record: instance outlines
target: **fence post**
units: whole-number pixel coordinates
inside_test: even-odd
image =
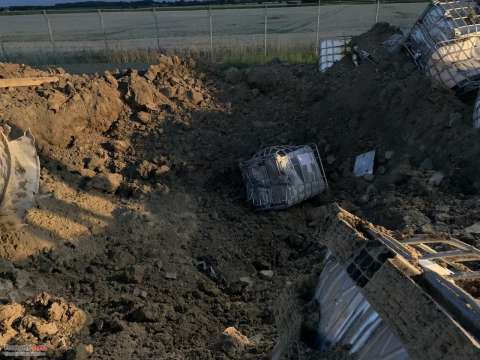
[[[268,12],[267,8],[268,6],[269,5],[265,4],[264,11],[264,57],[268,56],[267,55],[267,35],[268,29],[267,31],[268,25]]]
[[[0,35],[0,47],[2,59],[4,61],[8,61],[7,53],[6,51],[4,42],[2,37]]]
[[[154,18],[156,31],[157,47],[160,52],[160,35],[159,24],[156,10],[156,6],[155,5],[152,9],[152,11]]]
[[[376,10],[375,23],[378,23],[379,17],[380,4],[380,0],[377,0],[376,3]]]
[[[316,37],[316,50],[318,57],[320,54],[319,35],[320,31],[320,22],[321,4],[321,0],[318,0],[317,18]]]
[[[209,29],[210,47],[210,51],[211,61],[215,60],[214,59],[213,44],[213,18],[211,10],[211,6],[209,5],[208,11],[209,19]]]
[[[102,9],[97,9],[97,12],[99,16],[99,20],[100,24],[104,39],[104,45],[106,52],[108,49],[107,37],[106,33],[104,21],[103,14],[101,10]]]
[[[56,48],[54,39],[53,34],[53,32],[49,18],[47,14],[46,10],[43,10],[43,16],[46,22],[47,27],[49,35],[49,39],[52,46],[52,49],[54,53],[56,52]]]

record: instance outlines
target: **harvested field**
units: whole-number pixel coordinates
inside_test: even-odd
[[[480,233],[470,226],[480,221],[479,133],[471,127],[472,107],[419,72],[404,53],[389,55],[380,44],[397,30],[382,23],[354,40],[377,60],[356,67],[346,58],[321,75],[315,66],[278,64],[228,69],[168,55],[146,71],[107,72],[103,75],[71,75],[58,68],[43,72],[23,65],[0,63],[0,77],[60,76],[60,82],[35,87],[0,89],[0,119],[18,132],[29,127],[36,137],[42,166],[41,187],[36,206],[28,211],[25,228],[0,234],[0,284],[4,289],[0,311],[0,344],[47,344],[49,357],[73,359],[269,359],[280,337],[295,345],[289,352],[291,359],[349,359],[348,351],[338,347],[326,354],[310,347],[304,331],[311,321],[313,292],[326,252],[325,225],[320,206],[336,202],[351,212],[402,235],[433,232],[449,233],[472,245],[480,245]],[[331,190],[285,211],[255,212],[247,203],[238,164],[261,148],[269,145],[317,143],[324,160]],[[377,150],[376,175],[359,179],[351,174],[355,156],[371,149]],[[437,349],[442,359],[458,359],[448,345]],[[417,313],[418,322],[429,321]]]
[[[210,48],[209,31],[209,14],[207,9],[187,11],[157,11],[158,33],[154,14],[150,11],[118,12],[105,11],[103,15],[105,30],[104,35],[97,13],[50,14],[49,17],[57,51],[73,52],[87,50],[97,50],[107,48],[115,50],[128,50],[142,48],[187,49],[193,52]],[[221,9],[212,11],[214,46],[220,52],[222,48],[235,49],[241,51],[263,47],[264,35],[264,9],[260,8],[246,9]],[[271,48],[313,47],[316,39],[317,7],[268,8],[268,41]],[[6,54],[45,52],[51,51],[48,32],[44,17],[40,14],[27,15],[1,16],[0,32]],[[322,38],[357,35],[369,29],[375,22],[375,4],[361,4],[357,5],[343,4],[322,6],[319,32]],[[425,3],[397,3],[395,4],[382,4],[380,19],[405,29],[411,26],[425,7]]]

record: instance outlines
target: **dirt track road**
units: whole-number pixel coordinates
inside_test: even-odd
[[[194,49],[210,47],[208,10],[195,10],[193,11],[157,11],[158,36],[153,12],[104,12],[103,17],[105,36],[101,27],[98,13],[64,14],[56,14],[48,15],[53,32],[53,39],[58,50],[67,51],[108,48],[117,49],[153,48],[158,46],[170,49],[189,48]],[[232,9],[212,11],[213,43],[215,47],[229,46],[242,47],[263,46],[265,23],[264,9]],[[301,46],[310,45],[316,40],[317,11],[316,7],[299,7],[295,8],[276,8],[268,9],[267,25],[268,33],[268,42],[270,46]],[[39,15],[6,16],[1,18],[0,27],[0,36],[6,52],[51,50],[45,17]],[[369,29],[374,24],[376,5],[326,5],[321,8],[320,23],[320,38],[341,36],[356,35]],[[379,20],[407,29],[415,20],[425,7],[425,3],[399,3],[382,5],[379,16]]]

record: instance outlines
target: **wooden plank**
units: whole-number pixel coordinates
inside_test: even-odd
[[[52,76],[54,77],[34,77],[16,78],[0,79],[0,88],[15,87],[38,86],[46,83],[50,83],[59,81],[58,77]]]

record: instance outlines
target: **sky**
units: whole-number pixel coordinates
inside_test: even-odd
[[[0,0],[0,7],[3,6],[12,6],[17,5],[15,6],[34,5],[53,5],[56,3],[65,3],[82,2],[86,0]],[[115,1],[123,1],[121,0],[101,0],[104,1],[108,2]],[[133,0],[128,0],[131,1]]]

